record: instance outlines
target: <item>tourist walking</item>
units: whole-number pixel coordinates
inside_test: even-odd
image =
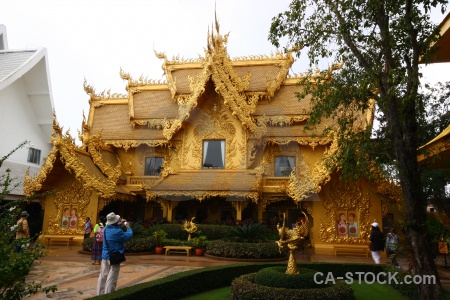
[[[24,239],[28,239],[30,236],[28,221],[27,219],[29,215],[27,211],[22,211],[21,216],[17,223],[16,240],[26,238]],[[22,252],[22,245],[18,244],[16,247],[15,251],[18,252]]]
[[[101,262],[102,257],[103,239],[103,231],[105,226],[106,220],[107,219],[103,216],[99,216],[99,221],[95,226],[93,232],[94,230],[94,237],[92,249],[91,258],[93,261],[92,265],[93,264],[100,264]]]
[[[93,227],[91,222],[90,217],[86,217],[85,227],[84,238],[85,239],[89,237],[90,237],[91,232],[92,232]]]
[[[372,230],[370,234],[370,245],[369,247],[371,251],[372,257],[375,263],[376,264],[380,264],[381,254],[381,253],[384,249],[384,239],[383,234],[381,231],[377,222],[375,222],[371,224],[372,226]]]
[[[128,222],[124,218],[121,223],[120,216],[113,213],[108,214],[106,218],[106,226],[103,233],[103,240],[102,259],[100,275],[99,275],[97,287],[97,295],[108,294],[106,293],[114,292],[116,288],[120,267],[120,263],[116,264],[112,264],[110,260],[110,255],[113,253],[118,253],[123,254],[125,250],[124,243],[132,238],[133,232]],[[123,224],[127,228],[125,233],[122,229]]]

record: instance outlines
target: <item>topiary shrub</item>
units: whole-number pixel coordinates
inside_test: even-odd
[[[318,272],[315,270],[304,268],[299,269],[300,274],[286,274],[286,267],[284,266],[282,267],[273,267],[265,268],[257,272],[255,278],[255,283],[261,285],[270,287],[283,288],[294,289],[317,288],[323,288],[328,285],[322,284],[318,284],[314,282],[314,275]]]
[[[316,299],[326,300],[347,299],[355,299],[354,292],[350,285],[348,285],[344,282],[341,282],[321,288],[308,288],[304,289],[282,288],[278,288],[261,285],[255,283],[255,278],[258,273],[253,273],[247,274],[234,279],[231,285],[231,299],[248,300],[246,299],[271,300],[275,299],[280,300],[305,299],[311,300]]]
[[[94,237],[91,237],[84,239],[82,243],[82,250],[85,251],[91,252],[92,250],[93,243],[94,239]]]
[[[277,245],[274,241],[269,242],[259,243],[240,243],[221,240],[216,240],[214,241],[209,241],[209,242],[206,248],[206,254],[208,255],[231,258],[250,259],[267,259],[285,257],[286,255],[286,251],[280,253]]]
[[[150,237],[144,237],[142,238],[133,238],[130,240],[124,243],[125,251],[125,252],[130,253],[145,252],[149,252],[154,249],[155,245],[153,241]]]

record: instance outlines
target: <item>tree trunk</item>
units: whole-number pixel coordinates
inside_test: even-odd
[[[412,270],[415,275],[421,276],[422,281],[418,286],[420,299],[439,299],[441,294],[440,282],[436,266],[434,259],[434,255],[428,235],[426,233],[426,202],[423,196],[419,170],[416,158],[417,154],[414,136],[416,132],[413,127],[403,126],[404,132],[401,132],[398,127],[392,130],[395,151],[399,167],[399,176],[402,189],[405,206],[405,234],[411,255]],[[431,282],[423,282],[423,279],[431,276],[435,277],[435,283]]]
[[[418,285],[419,291],[420,299],[440,299],[441,292],[440,281],[434,260],[434,256],[431,250],[431,244],[428,240],[427,236],[422,232],[411,227],[406,229],[406,235],[410,248],[412,251],[412,261],[414,274],[420,274],[422,280],[428,277],[423,275],[432,275],[435,279],[435,285],[433,282],[423,283]]]

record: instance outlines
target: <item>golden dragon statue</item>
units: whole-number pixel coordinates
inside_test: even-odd
[[[292,229],[288,229],[286,226],[286,220],[284,212],[283,215],[283,225],[281,226],[277,223],[277,228],[280,238],[280,239],[276,242],[280,250],[280,251],[287,246],[290,252],[286,274],[299,274],[294,254],[294,250],[298,249],[298,243],[304,239],[305,239],[309,232],[309,221],[307,216],[302,212],[305,218],[305,221],[296,222],[296,226]]]

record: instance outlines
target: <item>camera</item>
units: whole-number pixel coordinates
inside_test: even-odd
[[[128,223],[129,222],[124,222],[124,225],[127,225]]]

